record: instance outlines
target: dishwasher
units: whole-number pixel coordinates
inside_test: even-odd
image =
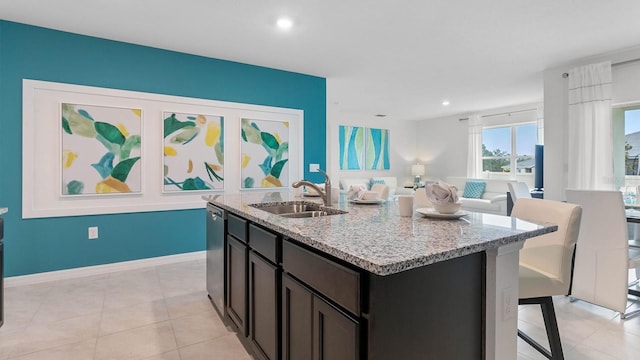
[[[226,227],[226,215],[225,211],[208,203],[206,215],[207,216],[206,225],[206,283],[207,291],[212,303],[222,318],[224,318],[225,310],[224,302],[225,300],[224,287],[225,277],[224,252],[225,252],[224,239]]]

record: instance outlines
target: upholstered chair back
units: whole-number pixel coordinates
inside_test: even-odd
[[[574,251],[580,230],[582,210],[580,206],[573,204],[550,200],[522,198],[515,203],[511,216],[539,224],[550,223],[558,225],[558,231],[526,240],[523,248],[520,252],[520,269],[521,275],[520,298],[526,298],[559,295],[567,295],[571,284],[572,260]]]

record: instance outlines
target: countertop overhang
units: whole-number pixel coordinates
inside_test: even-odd
[[[321,203],[319,198],[296,198],[290,191],[274,191],[270,192],[247,192],[238,194],[212,195],[202,196],[203,200],[323,252],[336,257],[373,274],[384,276],[474,253],[485,251],[509,244],[523,241],[529,238],[557,231],[557,224],[539,225],[512,217],[479,213],[471,213],[467,216],[454,220],[430,219],[416,213],[411,217],[400,217],[397,202],[391,201],[381,204],[351,204],[342,193],[340,201],[332,206],[349,213],[323,217],[294,219],[272,214],[254,207],[249,204],[273,202],[302,201]]]

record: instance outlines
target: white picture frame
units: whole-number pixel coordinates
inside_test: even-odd
[[[205,208],[206,203],[202,199],[203,192],[163,192],[163,150],[163,111],[210,114],[224,117],[225,159],[240,159],[240,118],[247,118],[284,121],[290,122],[290,147],[297,150],[290,152],[289,184],[303,177],[304,131],[304,110],[147,93],[24,79],[23,88],[22,218],[35,218],[139,212]],[[60,137],[52,134],[59,134],[61,123],[59,107],[61,103],[78,104],[99,104],[105,106],[141,109],[143,115],[141,156],[143,161],[141,193],[135,195],[115,196],[84,196],[80,198],[61,197],[60,150]],[[225,185],[223,190],[213,190],[209,193],[240,193],[240,168],[227,164],[225,171]]]

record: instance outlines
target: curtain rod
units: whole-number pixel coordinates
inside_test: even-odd
[[[485,115],[481,116],[483,118],[492,117],[494,116],[509,115],[523,112],[536,111],[538,110],[534,108],[535,109],[529,109],[519,110],[507,112],[502,113]]]
[[[638,61],[640,61],[640,58],[638,58],[634,59],[626,60],[614,63],[613,62],[611,66],[613,67],[630,63]],[[566,72],[562,74],[563,79],[564,78],[568,78],[569,77],[569,73]]]

